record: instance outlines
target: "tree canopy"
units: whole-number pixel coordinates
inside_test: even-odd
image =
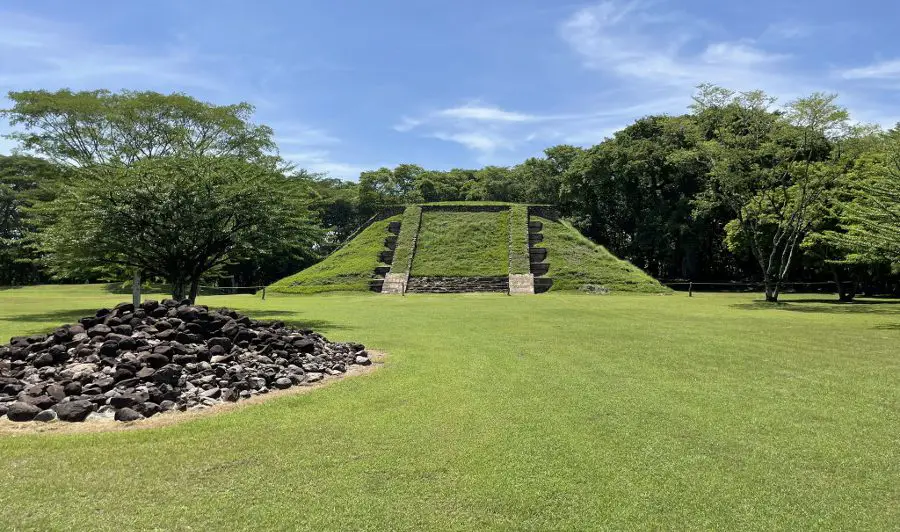
[[[271,158],[276,149],[271,128],[250,122],[254,109],[250,104],[218,105],[202,102],[184,94],[162,94],[150,91],[123,91],[116,93],[106,90],[83,91],[77,92],[64,89],[53,92],[44,90],[9,92],[12,107],[4,111],[11,125],[20,128],[8,137],[18,141],[24,150],[42,155],[58,163],[79,166],[102,164],[131,164],[145,158],[173,156],[177,157],[196,156],[235,157],[259,162]]]
[[[296,253],[312,244],[316,233],[307,213],[307,196],[298,183],[267,167],[234,157],[162,157],[139,161],[130,166],[98,166],[83,170],[61,187],[57,198],[38,207],[38,246],[52,273],[64,278],[88,271],[115,277],[118,269],[135,269],[171,282],[174,299],[196,298],[201,278],[205,273],[234,261]]]

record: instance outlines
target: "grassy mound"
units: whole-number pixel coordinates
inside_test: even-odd
[[[582,235],[567,223],[554,222],[540,217],[532,217],[533,221],[543,222],[543,242],[536,245],[547,249],[550,267],[547,277],[553,279],[552,291],[585,289],[589,285],[604,287],[612,291],[655,293],[666,293],[671,291],[635,266],[614,256],[602,246],[598,245]]]
[[[423,213],[421,205],[409,205],[404,213],[372,224],[345,246],[321,262],[301,272],[281,280],[270,286],[272,292],[304,294],[333,291],[367,291],[375,268],[379,266],[390,266],[393,273],[409,273],[414,276],[444,276],[448,277],[497,276],[529,272],[529,257],[527,251],[527,205],[492,202],[447,202],[433,205],[468,207],[483,205],[509,206],[508,210],[493,212],[474,212],[447,210],[427,210]],[[601,246],[589,240],[568,224],[533,216],[531,220],[542,221],[544,241],[535,245],[548,249],[549,272],[545,276],[553,280],[552,291],[605,289],[620,292],[666,293],[670,291],[635,266],[614,256]],[[378,262],[387,233],[387,224],[393,221],[402,221],[392,265]]]
[[[424,212],[411,273],[416,276],[508,276],[508,211],[499,212]]]
[[[387,225],[391,222],[401,220],[399,215],[372,224],[343,247],[322,261],[296,274],[280,280],[270,286],[269,290],[273,292],[302,294],[332,291],[367,291],[374,269],[379,266],[389,266],[380,262],[379,253],[385,249],[384,242],[389,235]]]

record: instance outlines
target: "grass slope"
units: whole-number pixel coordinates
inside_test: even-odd
[[[511,205],[509,213],[509,222],[508,226],[509,236],[509,266],[511,274],[526,274],[530,273],[530,259],[528,241],[528,213],[526,205]]]
[[[400,215],[373,223],[343,247],[320,262],[298,273],[275,282],[267,289],[272,292],[304,294],[331,291],[367,291],[370,280],[376,267],[384,264],[379,261],[379,253],[385,249],[384,242],[389,235],[387,228],[388,223],[400,220]]]
[[[419,231],[422,210],[420,206],[416,205],[412,205],[406,207],[402,215],[400,231],[395,249],[393,261],[391,267],[391,273],[409,273],[410,259],[412,255],[416,237]]]
[[[551,290],[578,290],[587,285],[600,285],[612,291],[659,293],[667,293],[671,291],[635,266],[614,256],[603,247],[589,240],[568,224],[557,222],[534,216],[532,220],[542,222],[544,241],[534,246],[547,248],[550,268],[546,276],[554,280]]]
[[[446,212],[434,211],[424,213],[417,244],[411,274],[417,276],[508,276],[508,212]]]
[[[884,300],[841,306],[797,297],[778,307],[759,303],[754,295],[613,295],[602,300],[577,294],[549,294],[531,299],[493,295],[381,297],[377,295],[275,296],[264,301],[248,296],[203,297],[200,303],[232,306],[256,316],[312,326],[336,340],[357,340],[389,352],[385,367],[368,376],[340,381],[323,389],[161,429],[80,435],[0,436],[0,529],[76,530],[193,529],[417,530],[510,529],[554,530],[597,529],[895,529],[900,519],[900,465],[897,436],[900,432],[900,375],[896,347],[900,341],[900,302]],[[93,286],[0,290],[0,336],[42,331],[122,299]]]

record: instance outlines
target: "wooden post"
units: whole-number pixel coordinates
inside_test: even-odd
[[[133,303],[136,308],[140,305],[141,301],[141,274],[140,270],[135,270],[133,278],[133,285],[132,289]]]
[[[691,282],[689,282],[689,297],[692,297],[692,293],[693,283]]]
[[[265,300],[266,298],[266,287],[264,286],[262,290],[262,300]]]

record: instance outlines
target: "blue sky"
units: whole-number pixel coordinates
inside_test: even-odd
[[[240,1],[73,2],[69,0],[7,1],[0,4],[0,94],[19,89],[95,88],[182,91],[212,103],[250,102],[257,107],[256,120],[274,127],[282,155],[306,169],[354,180],[361,170],[408,162],[436,169],[514,164],[554,144],[592,145],[646,113],[684,113],[697,83],[710,82],[741,90],[760,88],[785,100],[816,91],[838,92],[855,119],[889,126],[900,120],[900,40],[897,36],[900,2],[814,0],[745,2],[652,0],[597,2],[518,0]],[[10,141],[0,140],[0,154],[12,150]]]

